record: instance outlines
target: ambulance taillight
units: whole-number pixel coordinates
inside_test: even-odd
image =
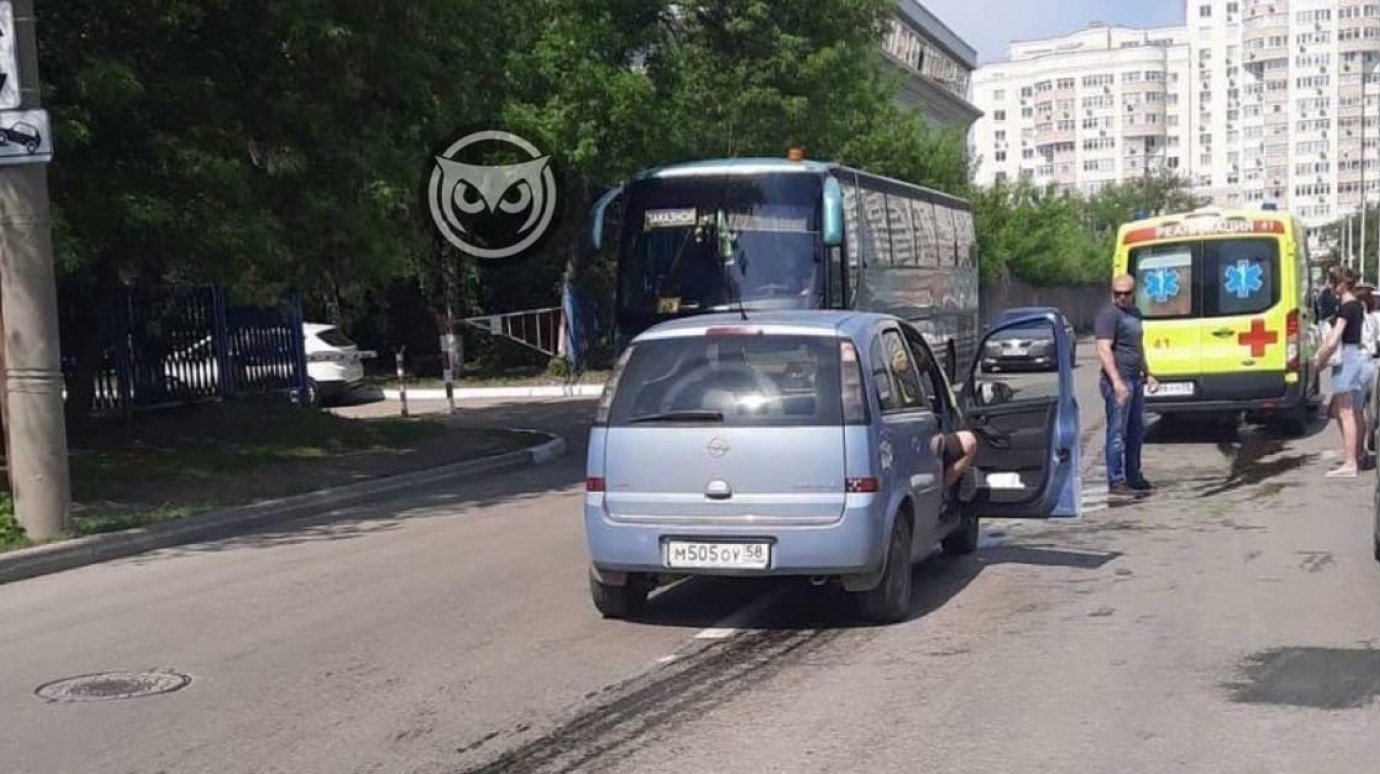
[[[1298,371],[1300,364],[1299,359],[1300,351],[1299,347],[1300,327],[1299,311],[1296,309],[1289,311],[1286,320],[1286,357],[1287,361],[1286,368],[1290,371]]]

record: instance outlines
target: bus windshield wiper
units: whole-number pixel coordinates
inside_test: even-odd
[[[629,424],[659,421],[676,422],[722,422],[724,418],[722,412],[709,410],[682,410],[659,413],[639,415],[629,420]]]

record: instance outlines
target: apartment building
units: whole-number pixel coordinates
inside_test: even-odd
[[[1380,190],[1380,0],[1186,0],[1183,26],[1144,30],[1097,25],[1064,37],[1012,44],[1008,61],[978,68],[973,79],[974,103],[984,112],[971,133],[979,184],[1029,174],[1035,181],[1088,191],[1162,167],[1185,175],[1195,190],[1223,206],[1253,206],[1269,202],[1294,211],[1310,224],[1326,223],[1360,207],[1362,186],[1375,198]],[[1078,118],[1070,125],[1062,110],[1074,107]]]
[[[1109,183],[1159,168],[1184,169],[1187,165],[1190,100],[1186,96],[1190,56],[1186,29],[1135,30],[1123,27],[1098,25],[1062,38],[1013,43],[1009,61],[979,68],[974,77],[975,101],[983,113],[970,135],[978,162],[977,180],[981,185],[1029,174],[1037,184],[1094,191]]]
[[[981,113],[969,100],[971,77],[976,67],[977,52],[916,0],[898,0],[897,13],[892,22],[891,29],[883,43],[884,61],[901,75],[901,103],[919,108],[932,127],[968,129]]]

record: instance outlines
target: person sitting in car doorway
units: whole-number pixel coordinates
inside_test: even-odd
[[[943,484],[946,495],[951,501],[960,499],[959,484],[977,456],[978,444],[974,432],[958,426],[949,432],[938,432],[931,444],[932,451],[940,458],[943,470]],[[889,353],[893,372],[896,376],[897,386],[907,403],[914,402],[920,397],[911,393],[919,387],[920,382],[909,354],[903,349],[898,348]],[[942,406],[931,405],[938,414]]]

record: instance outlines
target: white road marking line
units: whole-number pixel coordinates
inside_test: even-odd
[[[656,664],[662,665],[670,663],[676,660],[678,656],[674,654],[663,656],[656,660]]]
[[[776,588],[731,613],[710,627],[704,629],[695,635],[695,640],[710,640],[727,639],[739,633],[741,627],[762,612],[779,601],[787,593],[787,587],[783,585]]]

